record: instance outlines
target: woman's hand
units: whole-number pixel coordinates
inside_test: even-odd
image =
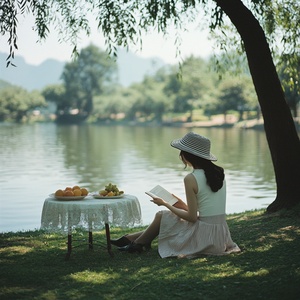
[[[161,198],[154,198],[151,200],[149,200],[159,206],[165,206],[166,204],[166,202]]]

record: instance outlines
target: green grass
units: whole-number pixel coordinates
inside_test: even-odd
[[[262,209],[228,216],[228,223],[234,240],[242,249],[242,253],[225,256],[204,256],[194,259],[160,258],[157,251],[157,241],[154,241],[152,250],[138,254],[121,253],[114,248],[114,258],[110,258],[106,250],[96,243],[104,239],[104,231],[94,233],[94,249],[90,251],[85,243],[80,243],[73,251],[69,260],[65,262],[66,246],[66,235],[52,234],[41,231],[20,232],[0,234],[0,299],[122,299],[242,299],[299,299],[300,291],[300,229],[299,214],[284,213],[273,215],[266,215]],[[111,237],[117,237],[127,232],[117,228],[111,228]],[[83,240],[87,236],[86,232],[75,232],[74,238]]]

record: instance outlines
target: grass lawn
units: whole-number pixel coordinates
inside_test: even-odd
[[[69,260],[65,262],[66,246],[66,236],[61,234],[51,234],[41,231],[34,231],[0,234],[0,299],[121,299],[223,299],[300,299],[300,221],[299,210],[292,213],[284,212],[274,215],[266,215],[262,209],[228,216],[228,223],[234,240],[242,248],[242,253],[225,256],[204,256],[194,259],[160,258],[157,251],[157,240],[153,244],[152,250],[138,254],[120,253],[115,247],[113,250],[115,255],[112,259],[105,249],[95,243],[105,238],[104,231],[94,233],[95,248],[90,251],[85,243],[74,248]],[[112,227],[111,232],[112,237],[117,237],[130,231]],[[87,232],[75,232],[74,239],[83,239],[87,237]]]

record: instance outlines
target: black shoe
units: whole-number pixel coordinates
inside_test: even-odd
[[[131,253],[137,252],[141,253],[144,249],[147,250],[151,249],[151,243],[147,244],[138,244],[133,242],[128,245],[121,247],[117,248],[121,251]]]
[[[119,247],[123,247],[128,245],[132,243],[131,242],[128,238],[125,237],[127,236],[122,236],[122,237],[118,239],[114,239],[110,240],[111,244],[116,246]]]

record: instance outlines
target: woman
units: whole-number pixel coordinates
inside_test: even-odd
[[[180,257],[188,256],[191,257],[201,254],[208,254],[221,255],[240,251],[239,247],[232,241],[229,229],[226,222],[226,186],[224,170],[212,162],[218,160],[210,151],[210,140],[193,132],[189,132],[181,139],[175,140],[171,142],[171,146],[181,150],[180,155],[182,161],[186,167],[191,166],[194,170],[184,178],[184,182],[187,205],[178,198],[179,202],[173,206],[160,198],[153,198],[152,202],[159,206],[164,206],[169,210],[164,210],[156,213],[154,220],[145,231],[129,234],[116,240],[111,240],[112,244],[118,246],[120,251],[135,252],[141,252],[144,248],[148,249],[151,248],[151,243],[158,235],[158,249],[159,253],[162,258],[175,256]]]

